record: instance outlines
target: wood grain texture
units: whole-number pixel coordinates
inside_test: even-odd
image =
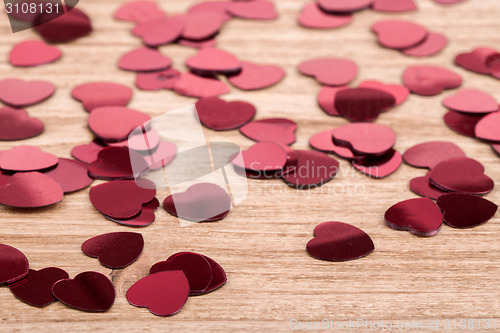
[[[108,313],[94,314],[77,311],[57,302],[44,309],[33,308],[17,300],[6,287],[0,288],[0,332],[55,331],[187,331],[289,331],[291,319],[306,321],[363,319],[393,321],[471,318],[475,319],[496,318],[500,327],[500,213],[486,225],[470,230],[458,230],[444,226],[436,237],[423,238],[389,229],[382,218],[386,209],[400,200],[417,197],[408,190],[409,180],[426,172],[404,165],[386,180],[376,180],[360,175],[345,161],[341,161],[341,173],[331,182],[316,190],[300,191],[289,188],[280,180],[249,180],[249,196],[221,222],[180,227],[178,220],[159,209],[156,222],[141,231],[145,239],[145,250],[137,262],[123,270],[111,271],[80,252],[81,243],[90,237],[107,232],[132,230],[111,222],[94,210],[88,199],[88,189],[66,196],[60,204],[45,209],[23,210],[0,207],[0,242],[14,246],[25,252],[33,269],[56,266],[66,269],[71,277],[86,270],[100,271],[112,279],[117,292],[116,303]],[[270,22],[249,21],[235,19],[226,24],[217,39],[218,45],[244,60],[282,65],[287,73],[286,79],[275,87],[258,92],[243,92],[233,88],[226,98],[252,101],[258,109],[257,118],[286,117],[298,122],[296,149],[308,149],[308,138],[317,132],[344,124],[347,120],[326,116],[315,103],[320,86],[313,79],[297,74],[298,62],[312,57],[331,56],[351,58],[359,64],[360,72],[354,84],[369,79],[398,83],[405,67],[414,64],[435,64],[450,68],[464,76],[464,87],[478,87],[500,99],[500,81],[463,70],[452,64],[456,53],[478,46],[500,47],[499,0],[471,0],[456,6],[440,6],[429,0],[418,0],[418,12],[393,15],[368,11],[358,12],[350,26],[338,29],[318,31],[301,28],[295,22],[304,0],[276,0],[280,18]],[[30,69],[14,68],[7,62],[8,52],[15,43],[30,38],[39,38],[32,30],[12,34],[5,14],[0,15],[0,78],[48,79],[57,86],[57,93],[44,103],[28,108],[30,115],[41,118],[46,123],[46,131],[40,137],[18,142],[0,142],[0,150],[23,144],[31,144],[62,157],[69,157],[72,146],[89,142],[92,137],[86,125],[87,113],[69,96],[73,86],[89,81],[107,80],[132,86],[136,75],[118,70],[116,63],[123,53],[142,44],[130,32],[133,25],[113,20],[112,15],[122,1],[82,0],[79,6],[90,15],[95,30],[91,36],[60,46],[64,57],[56,63]],[[190,298],[180,313],[170,318],[154,317],[148,310],[131,307],[124,296],[128,287],[147,274],[150,266],[178,251],[196,251],[209,256],[221,263],[228,275],[228,285],[209,295]],[[449,91],[435,97],[411,96],[404,104],[380,116],[378,123],[392,126],[398,134],[396,148],[401,152],[418,143],[430,140],[447,140],[455,142],[470,156],[484,164],[488,175],[498,182],[500,178],[499,158],[487,144],[455,134],[445,126],[442,118],[446,111],[440,101],[454,92]],[[343,221],[362,228],[374,239],[375,251],[367,257],[350,262],[336,263],[312,259],[304,250],[315,225],[325,221]],[[384,18],[411,19],[448,36],[451,42],[441,54],[428,58],[413,58],[378,46],[370,29],[371,23]],[[147,92],[136,90],[130,106],[154,116],[195,101],[170,92]],[[172,58],[177,69],[184,69],[184,60],[196,50],[170,44],[160,49]],[[206,131],[211,138],[230,138],[245,148],[253,144],[236,131],[221,133]],[[193,2],[189,0],[162,1],[162,7],[170,13],[184,12]],[[500,203],[500,191],[496,189],[486,197],[495,203]],[[162,201],[168,192],[160,191],[158,197]]]

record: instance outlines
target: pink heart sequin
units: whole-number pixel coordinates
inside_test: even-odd
[[[42,41],[33,40],[29,40],[17,44],[14,46],[9,55],[9,60],[12,65],[18,67],[31,67],[51,63],[58,60],[62,56],[62,52],[57,47],[46,44]]]
[[[49,98],[55,91],[55,87],[52,83],[45,81],[25,81],[18,79],[4,79],[0,81],[0,101],[15,107],[22,107],[37,104]]]

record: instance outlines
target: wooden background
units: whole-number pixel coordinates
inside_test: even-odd
[[[94,209],[88,200],[88,189],[66,196],[62,202],[49,208],[28,210],[0,207],[0,242],[14,246],[25,252],[33,269],[56,266],[66,269],[71,277],[86,270],[100,271],[112,279],[118,295],[110,312],[98,314],[81,312],[56,303],[42,309],[31,307],[17,300],[6,287],[0,288],[0,331],[138,331],[142,330],[183,331],[291,330],[290,320],[307,321],[363,319],[393,321],[472,318],[477,319],[497,318],[500,327],[500,214],[485,225],[471,230],[458,230],[444,226],[436,237],[423,238],[390,229],[384,224],[383,213],[395,202],[416,197],[408,188],[409,179],[426,174],[424,170],[403,166],[386,180],[376,180],[362,176],[342,160],[340,173],[333,181],[316,190],[300,191],[289,188],[280,180],[249,180],[249,196],[221,222],[181,227],[178,220],[160,209],[155,222],[147,228],[136,230],[110,222]],[[500,99],[500,81],[463,70],[453,65],[454,55],[477,46],[500,47],[500,8],[498,0],[471,0],[455,6],[440,6],[429,0],[418,0],[419,11],[392,15],[367,10],[356,14],[351,25],[338,29],[317,31],[300,28],[295,21],[304,0],[276,0],[280,18],[269,22],[234,19],[226,24],[217,38],[219,47],[232,52],[241,59],[261,63],[280,64],[287,72],[286,79],[275,87],[255,92],[243,92],[233,88],[226,98],[252,101],[258,109],[257,118],[286,117],[298,122],[296,149],[308,149],[308,138],[317,132],[344,124],[347,120],[326,116],[315,103],[320,86],[313,79],[299,75],[295,67],[304,59],[322,56],[349,57],[358,63],[360,71],[354,85],[368,78],[396,84],[406,66],[416,64],[442,65],[459,73],[464,77],[464,87],[483,89]],[[89,142],[92,138],[86,123],[88,115],[69,94],[75,85],[91,81],[106,80],[132,86],[136,75],[118,69],[116,64],[122,54],[142,44],[131,33],[132,24],[115,21],[112,15],[122,1],[82,0],[78,7],[89,13],[95,31],[88,37],[60,46],[65,56],[56,63],[29,69],[13,68],[7,61],[9,51],[16,42],[38,37],[32,30],[12,34],[5,14],[0,15],[0,78],[45,79],[57,85],[56,94],[46,102],[28,108],[30,115],[41,118],[47,127],[41,136],[20,142],[0,142],[0,150],[27,143],[63,157],[69,157],[72,146]],[[190,298],[179,314],[168,318],[156,317],[147,310],[130,306],[124,296],[128,287],[147,274],[150,266],[178,251],[195,251],[210,256],[221,264],[227,272],[229,282],[221,289],[208,295]],[[411,96],[404,104],[381,116],[376,122],[393,127],[398,134],[396,148],[402,152],[413,145],[430,140],[447,140],[455,142],[471,157],[483,163],[489,176],[500,182],[499,159],[487,144],[455,134],[445,126],[442,117],[446,111],[440,101],[454,91],[448,91],[436,97]],[[450,43],[440,55],[422,59],[410,57],[379,47],[369,28],[374,21],[387,18],[411,19],[448,36]],[[304,249],[315,226],[323,221],[343,221],[362,228],[374,239],[375,252],[359,260],[335,263],[312,259]],[[122,270],[111,271],[81,252],[79,245],[88,238],[103,232],[139,230],[145,237],[145,250],[137,262]],[[148,92],[136,90],[130,106],[154,116],[195,101],[168,91]],[[170,44],[160,49],[174,60],[175,68],[184,70],[184,60],[196,50]],[[236,131],[218,133],[207,131],[211,138],[230,138],[245,148],[253,143]],[[184,12],[193,2],[189,0],[162,1],[162,7],[170,13]],[[500,204],[500,191],[496,189],[486,198]],[[162,201],[168,192],[160,191],[158,197]]]

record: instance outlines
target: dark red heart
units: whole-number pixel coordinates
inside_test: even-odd
[[[89,239],[84,242],[81,247],[83,253],[90,257],[98,258],[100,263],[105,266],[112,269],[121,269],[133,263],[140,255],[144,247],[144,240],[142,234],[131,232],[115,232],[100,235]]]
[[[321,186],[334,178],[339,169],[339,162],[333,158],[321,152],[304,150],[294,150],[293,153],[294,164],[288,171],[283,173],[282,177],[286,184],[297,189],[309,189]]]
[[[395,99],[393,95],[378,89],[366,88],[349,88],[338,91],[335,97],[335,109],[342,115],[351,121],[371,121],[376,119],[380,113],[395,105]]]
[[[237,129],[250,121],[255,116],[256,110],[252,104],[242,101],[235,101],[227,102],[216,97],[207,98],[201,99],[195,104],[198,116],[202,124],[209,128],[217,131],[221,131]]]
[[[388,209],[385,214],[385,220],[388,226],[393,229],[398,230],[408,231],[419,236],[432,236],[438,233],[442,225],[443,217],[440,209],[430,198],[417,198],[399,202]]]
[[[60,15],[59,13],[51,12],[53,13],[44,12],[36,16],[34,24],[34,29],[47,41],[53,43],[60,43],[69,42],[82,37],[86,36],[92,32],[92,26],[89,17],[82,11],[76,8],[72,8],[68,11],[65,11],[64,15]]]
[[[360,229],[349,224],[338,222],[323,222],[315,227],[314,232],[315,238],[309,241],[306,247],[308,253],[313,257],[317,259],[332,261],[342,261],[358,259],[367,255],[374,250],[374,245],[369,235]]]
[[[107,147],[98,152],[98,159],[91,163],[88,168],[89,175],[97,179],[111,180],[124,179],[133,179],[149,167],[147,163],[141,154],[135,151],[125,147]]]
[[[33,208],[46,206],[54,204],[62,200],[63,198],[63,191],[57,182],[48,176],[38,172],[24,172],[22,173],[17,173],[11,176],[6,184],[0,187],[0,203],[8,206],[24,208]]]
[[[151,313],[160,316],[168,316],[173,315],[180,311],[187,300],[189,293],[189,284],[185,274],[179,270],[177,271],[166,271],[153,274],[147,276],[138,281],[128,289],[126,296],[130,304],[134,306],[148,308]]]
[[[72,91],[72,96],[77,100],[82,102],[85,110],[89,112],[98,107],[113,106],[126,106],[130,101],[132,97],[132,89],[122,85],[109,82],[93,82],[76,86]]]
[[[53,285],[52,290],[54,296],[63,303],[69,306],[80,310],[94,312],[104,312],[109,310],[113,304],[115,299],[115,291],[112,282],[103,274],[96,272],[89,271],[78,274],[74,279],[66,279],[60,280]]]
[[[37,271],[37,270],[30,269],[28,275],[21,280],[9,285],[10,290],[13,294],[16,297],[27,304],[38,307],[44,307],[56,301],[56,299],[52,292],[53,285],[58,281],[62,279],[68,279],[69,277],[68,273],[62,269],[55,267],[49,267]]]
[[[477,123],[486,115],[482,114],[470,114],[452,111],[448,111],[444,116],[444,121],[449,128],[458,133],[466,136],[474,138],[476,137],[475,130]]]
[[[91,142],[92,143],[77,146],[72,149],[71,153],[72,157],[76,159],[85,163],[89,164],[96,160],[100,151],[106,147],[103,144],[100,140],[95,140]]]
[[[149,225],[155,221],[155,212],[160,205],[158,199],[154,198],[153,200],[143,205],[141,212],[137,215],[127,219],[119,219],[104,215],[105,217],[117,223],[128,226],[135,227],[145,227]]]
[[[454,228],[472,228],[484,224],[494,216],[498,208],[498,206],[492,202],[483,198],[474,195],[461,193],[448,193],[440,196],[437,200],[437,205],[443,210],[445,223]]]
[[[25,277],[28,273],[29,269],[29,265],[28,260],[22,252],[15,248],[11,246],[4,244],[0,244],[0,284],[7,283],[12,283],[21,279]]]
[[[25,110],[21,109],[16,109],[8,107],[2,107],[0,110],[0,140],[8,141],[23,140],[40,135],[44,130],[44,125],[42,121],[36,118],[31,118]]]
[[[67,159],[60,158],[58,163],[56,167],[44,173],[46,175],[50,177],[56,181],[62,189],[64,193],[69,193],[77,191],[87,187],[93,182],[93,179],[89,177],[88,172],[88,168],[87,164],[79,161]]]
[[[500,142],[500,130],[499,132],[500,124],[500,111],[491,113],[482,118],[476,125],[475,129],[475,133],[476,137],[485,140],[491,141]]]
[[[415,178],[411,180],[409,186],[411,191],[421,196],[429,198],[434,200],[446,192],[432,185],[430,181],[430,176],[427,172],[426,176],[420,177]]]

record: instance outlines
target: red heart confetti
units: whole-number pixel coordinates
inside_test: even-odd
[[[235,101],[227,102],[216,97],[212,97],[201,99],[195,105],[200,122],[205,126],[213,130],[219,131],[223,131],[237,129],[252,120],[255,115],[256,111],[255,107],[250,103],[242,101]]]
[[[411,66],[406,69],[403,75],[403,83],[413,93],[424,96],[431,96],[439,94],[445,89],[452,89],[461,85],[463,79],[458,75],[444,68],[433,66]]]
[[[251,1],[233,1],[227,8],[227,12],[231,15],[239,18],[257,20],[271,20],[279,17],[272,2],[267,0],[253,0]]]
[[[0,110],[0,140],[9,141],[21,140],[31,138],[40,135],[44,130],[44,125],[42,121],[36,118],[31,118],[25,110],[6,107],[2,107]]]
[[[384,12],[397,13],[412,11],[417,9],[417,6],[414,0],[396,0],[398,1],[390,0],[373,0],[372,9],[376,11]]]
[[[21,280],[9,285],[9,288],[15,297],[30,305],[38,307],[44,307],[56,301],[56,299],[52,293],[52,286],[58,281],[62,279],[68,279],[69,277],[68,273],[62,269],[55,267],[48,267],[37,271],[30,268],[27,276]]]
[[[339,58],[316,58],[314,59],[305,61],[299,64],[298,68],[301,73],[308,76],[314,76],[322,85],[339,86],[346,85],[356,77],[358,72],[358,66],[353,61]]]
[[[469,113],[488,113],[495,112],[499,110],[499,105],[495,98],[489,94],[483,91],[476,89],[462,89],[455,94],[444,99],[443,100],[443,105],[448,108],[455,111]]]
[[[189,293],[189,284],[185,274],[181,271],[164,271],[144,277],[129,288],[126,295],[127,299],[131,305],[139,307],[147,307],[151,313],[160,316],[168,316],[173,315],[180,311],[187,300]]]
[[[342,158],[349,159],[353,159],[354,155],[350,149],[343,147],[335,145],[332,139],[332,130],[327,130],[316,134],[310,138],[309,143],[312,148],[326,153],[333,153]]]
[[[374,249],[374,245],[369,235],[360,229],[352,225],[340,222],[323,222],[315,227],[314,232],[315,237],[309,241],[306,247],[308,253],[316,259],[332,261],[342,261],[358,259],[371,253]]]
[[[72,157],[82,162],[89,164],[96,160],[100,151],[106,147],[98,140],[95,140],[91,142],[92,143],[76,146],[74,147],[71,152]]]
[[[205,2],[201,2],[194,5],[189,8],[188,13],[207,12],[215,12],[223,16],[225,21],[229,20],[233,17],[227,13],[227,10],[228,6],[233,2],[229,1],[203,1]]]
[[[182,37],[187,40],[198,41],[209,39],[218,33],[221,27],[226,20],[226,15],[221,13],[213,12],[208,12],[193,12],[183,15],[178,16],[183,20],[184,24],[184,29],[182,33]]]
[[[257,90],[267,88],[281,81],[285,75],[284,71],[281,67],[272,65],[259,65],[248,62],[240,62],[241,67],[241,71],[237,74],[229,76],[228,80],[231,84],[239,89],[248,91],[251,90]]]
[[[181,18],[175,17],[169,18],[165,17],[160,19],[149,21],[143,21],[140,23],[132,30],[133,34],[141,38],[144,44],[151,47],[156,47],[174,42],[181,36],[184,29],[184,22]]]
[[[37,16],[34,23],[34,29],[47,41],[53,43],[60,43],[69,42],[82,37],[86,36],[92,32],[92,26],[89,17],[82,11],[76,8],[72,8],[69,11],[65,10],[64,16],[57,13],[42,12]],[[39,24],[44,21],[46,23]],[[51,18],[57,15],[54,19]]]
[[[411,180],[409,186],[411,191],[421,196],[429,198],[434,200],[446,192],[434,186],[430,181],[430,176],[427,172],[426,176],[420,177],[415,178]]]
[[[443,217],[440,209],[430,198],[417,198],[399,202],[388,209],[385,214],[385,221],[389,227],[395,230],[399,230],[408,231],[419,236],[432,236],[438,233],[442,225]]]
[[[134,172],[148,169],[148,164],[140,153],[137,152],[124,147],[107,147],[98,152],[98,159],[90,164],[88,168],[88,172],[91,177],[98,179],[110,180],[125,179],[134,179]]]
[[[407,55],[412,56],[421,57],[425,57],[434,55],[438,53],[447,45],[448,41],[445,35],[439,33],[433,32],[429,32],[429,33],[425,40],[421,42],[421,43],[409,48],[403,49],[402,52]]]
[[[48,45],[42,41],[33,40],[29,40],[17,44],[14,46],[9,55],[9,60],[12,65],[18,67],[31,67],[51,63],[61,58],[62,52],[55,46]]]
[[[185,220],[196,222],[211,222],[223,219],[227,216],[231,207],[231,199],[226,191],[219,186],[211,183],[199,183],[189,187],[185,192],[176,193],[166,197],[163,203],[163,207],[168,213]]]
[[[465,152],[456,145],[454,143],[441,141],[433,141],[416,145],[407,150],[403,155],[403,158],[406,163],[412,166],[420,168],[427,168],[431,169],[442,161],[456,157],[465,157]]]
[[[208,257],[203,255],[203,256],[209,263],[211,267],[212,271],[212,278],[210,283],[206,289],[201,293],[196,294],[198,295],[206,294],[216,290],[223,286],[227,281],[227,277],[225,272],[221,265],[214,260]]]
[[[120,269],[130,265],[140,256],[144,247],[144,240],[142,234],[131,232],[113,232],[96,236],[85,241],[81,247],[83,253],[90,257],[98,258],[100,263],[106,267],[113,269]]]
[[[286,184],[297,189],[312,189],[321,186],[334,178],[339,169],[339,162],[333,158],[321,152],[302,150],[293,150],[293,156],[295,164],[288,172],[283,173],[282,177]]]
[[[133,50],[127,53],[121,57],[118,64],[119,68],[124,70],[137,72],[148,71],[155,71],[162,70],[170,68],[172,63],[171,59],[167,57],[162,55],[158,50],[146,47],[142,47]]]
[[[371,121],[376,119],[380,113],[395,105],[395,99],[393,95],[378,89],[366,88],[349,88],[338,91],[335,97],[335,109],[342,115],[351,121]]]
[[[474,138],[476,137],[475,130],[477,124],[484,116],[484,114],[470,114],[452,111],[448,111],[444,116],[444,121],[449,128],[458,133],[466,136]]]
[[[174,84],[174,90],[181,95],[191,97],[201,98],[208,97],[212,97],[228,93],[229,89],[227,85],[223,82],[215,78],[209,77],[203,77],[190,73],[183,73],[180,77]]]
[[[464,68],[470,71],[482,74],[490,74],[491,72],[490,68],[487,65],[487,59],[491,56],[499,53],[495,49],[483,47],[478,48],[470,52],[458,54],[455,58],[455,64]]]
[[[251,146],[248,150],[240,152],[240,158],[233,159],[232,163],[239,168],[259,173],[264,172],[281,171],[284,167],[287,161],[287,153],[280,145],[272,142],[259,142]]]
[[[366,175],[370,177],[379,179],[384,178],[390,175],[396,171],[400,166],[402,162],[402,157],[400,153],[395,150],[393,150],[388,153],[382,156],[374,157],[367,157],[356,160],[352,162],[354,168]]]
[[[345,86],[335,87],[324,86],[320,91],[317,97],[319,106],[321,107],[324,112],[331,116],[339,116],[341,115],[335,107],[335,99],[338,92],[349,88]]]
[[[51,97],[55,91],[55,87],[52,83],[45,81],[25,81],[18,79],[4,79],[0,81],[0,100],[6,104],[16,107],[22,107],[37,104]]]
[[[449,193],[440,196],[437,200],[437,205],[444,211],[444,222],[450,226],[456,228],[472,228],[484,224],[494,216],[498,208],[498,206],[492,202],[483,198],[474,195],[461,193]]]
[[[256,141],[266,141],[284,144],[285,145],[289,145],[295,142],[295,131],[297,126],[296,123],[287,119],[277,118],[272,118],[270,119],[265,119],[251,122],[240,128],[240,132],[249,139]]]
[[[186,66],[193,71],[204,75],[217,74],[229,74],[239,72],[241,68],[241,65],[238,59],[234,56],[226,51],[214,48],[208,48],[206,49],[200,49],[197,54],[191,57],[186,60]]]
[[[155,221],[155,212],[158,208],[160,204],[158,199],[154,198],[153,200],[143,205],[141,212],[137,215],[127,219],[119,219],[108,216],[105,217],[117,223],[128,226],[135,227],[145,227],[149,225]]]
[[[4,244],[0,244],[0,284],[7,283],[12,283],[21,279],[28,275],[29,269],[29,265],[28,260],[22,252],[15,248],[11,246]]]
[[[159,262],[153,265],[150,270],[150,274],[166,271],[183,271],[188,281],[190,290],[189,293],[190,296],[199,294],[206,290],[210,284],[212,279],[212,269],[210,263],[205,258],[205,257],[199,254],[190,252],[181,252],[183,253],[178,253],[171,256],[165,261]]]
[[[57,182],[48,176],[38,172],[26,172],[24,173],[17,173],[10,177],[7,183],[0,187],[0,203],[8,206],[24,208],[33,208],[46,206],[54,204],[62,200],[63,198],[63,191]]]
[[[461,192],[473,194],[487,194],[493,189],[494,185],[493,180],[484,174],[484,166],[476,160],[465,157],[455,157],[443,161],[433,167],[430,173],[430,181],[437,187],[447,191]]]
[[[322,29],[335,28],[347,25],[352,21],[352,16],[348,14],[342,15],[338,15],[326,13],[320,9],[317,4],[317,3],[313,2],[307,4],[303,7],[299,17],[298,21],[300,25],[307,28],[318,29]]]
[[[115,292],[112,282],[104,275],[97,272],[88,271],[79,274],[73,279],[66,279],[60,280],[53,285],[52,290],[54,296],[63,303],[69,306],[80,310],[94,312],[104,312],[109,310],[113,304],[115,299]]]
[[[356,11],[361,10],[367,8],[372,4],[374,0],[318,0],[318,6],[325,11],[330,12],[338,12],[342,13],[347,12],[347,13]]]
[[[111,141],[124,141],[134,129],[149,121],[150,117],[139,111],[123,107],[100,107],[92,110],[88,119],[88,124],[91,131],[104,140]],[[113,124],[113,126],[109,126],[109,124]]]
[[[405,49],[413,47],[422,42],[428,37],[428,31],[423,27],[417,24],[411,22],[399,20],[383,20],[372,25],[372,31],[377,35],[379,44],[385,47],[395,49]]]
[[[33,171],[45,169],[55,166],[58,162],[58,158],[52,154],[43,152],[39,147],[23,145],[21,146],[14,147],[4,152],[0,157],[0,168],[4,170],[13,171]]]
[[[364,81],[359,84],[359,88],[370,88],[379,90],[384,91],[392,95],[395,99],[395,105],[399,105],[405,101],[408,97],[410,92],[405,86],[394,84],[385,84],[381,82],[372,80],[370,81]]]
[[[500,111],[492,113],[487,115],[480,120],[478,122],[475,128],[476,137],[485,140],[491,141],[495,141],[500,142],[500,131],[498,130],[500,127]]]
[[[396,136],[395,132],[389,127],[382,125],[370,123],[351,123],[335,128],[332,132],[332,137],[335,144],[351,149],[354,154],[368,156],[382,156],[389,152],[395,144]]]
[[[160,19],[166,16],[166,15],[157,5],[154,1],[143,0],[141,1],[135,1],[129,2],[123,5],[115,12],[114,17],[119,20],[136,22],[137,23],[144,21],[151,21],[156,19]]]
[[[132,89],[122,85],[109,82],[93,82],[76,86],[72,91],[72,96],[77,100],[82,102],[85,110],[89,112],[98,107],[113,106],[126,106],[130,101],[132,97]]]
[[[44,173],[46,175],[50,177],[56,181],[59,185],[64,193],[69,193],[77,191],[87,187],[93,182],[93,179],[89,177],[88,172],[88,166],[83,162],[68,159],[60,158],[56,167]]]
[[[170,68],[170,69],[154,72],[146,72],[138,73],[136,79],[135,83],[138,88],[144,90],[155,90],[166,89],[170,90],[174,88],[175,82],[180,79],[181,73],[174,69]]]
[[[91,202],[96,209],[104,215],[119,219],[125,219],[133,217],[141,212],[143,205],[153,200],[156,194],[156,189],[144,188],[136,184],[136,182],[131,180],[119,180],[105,183],[95,186],[90,189],[89,196]]]

